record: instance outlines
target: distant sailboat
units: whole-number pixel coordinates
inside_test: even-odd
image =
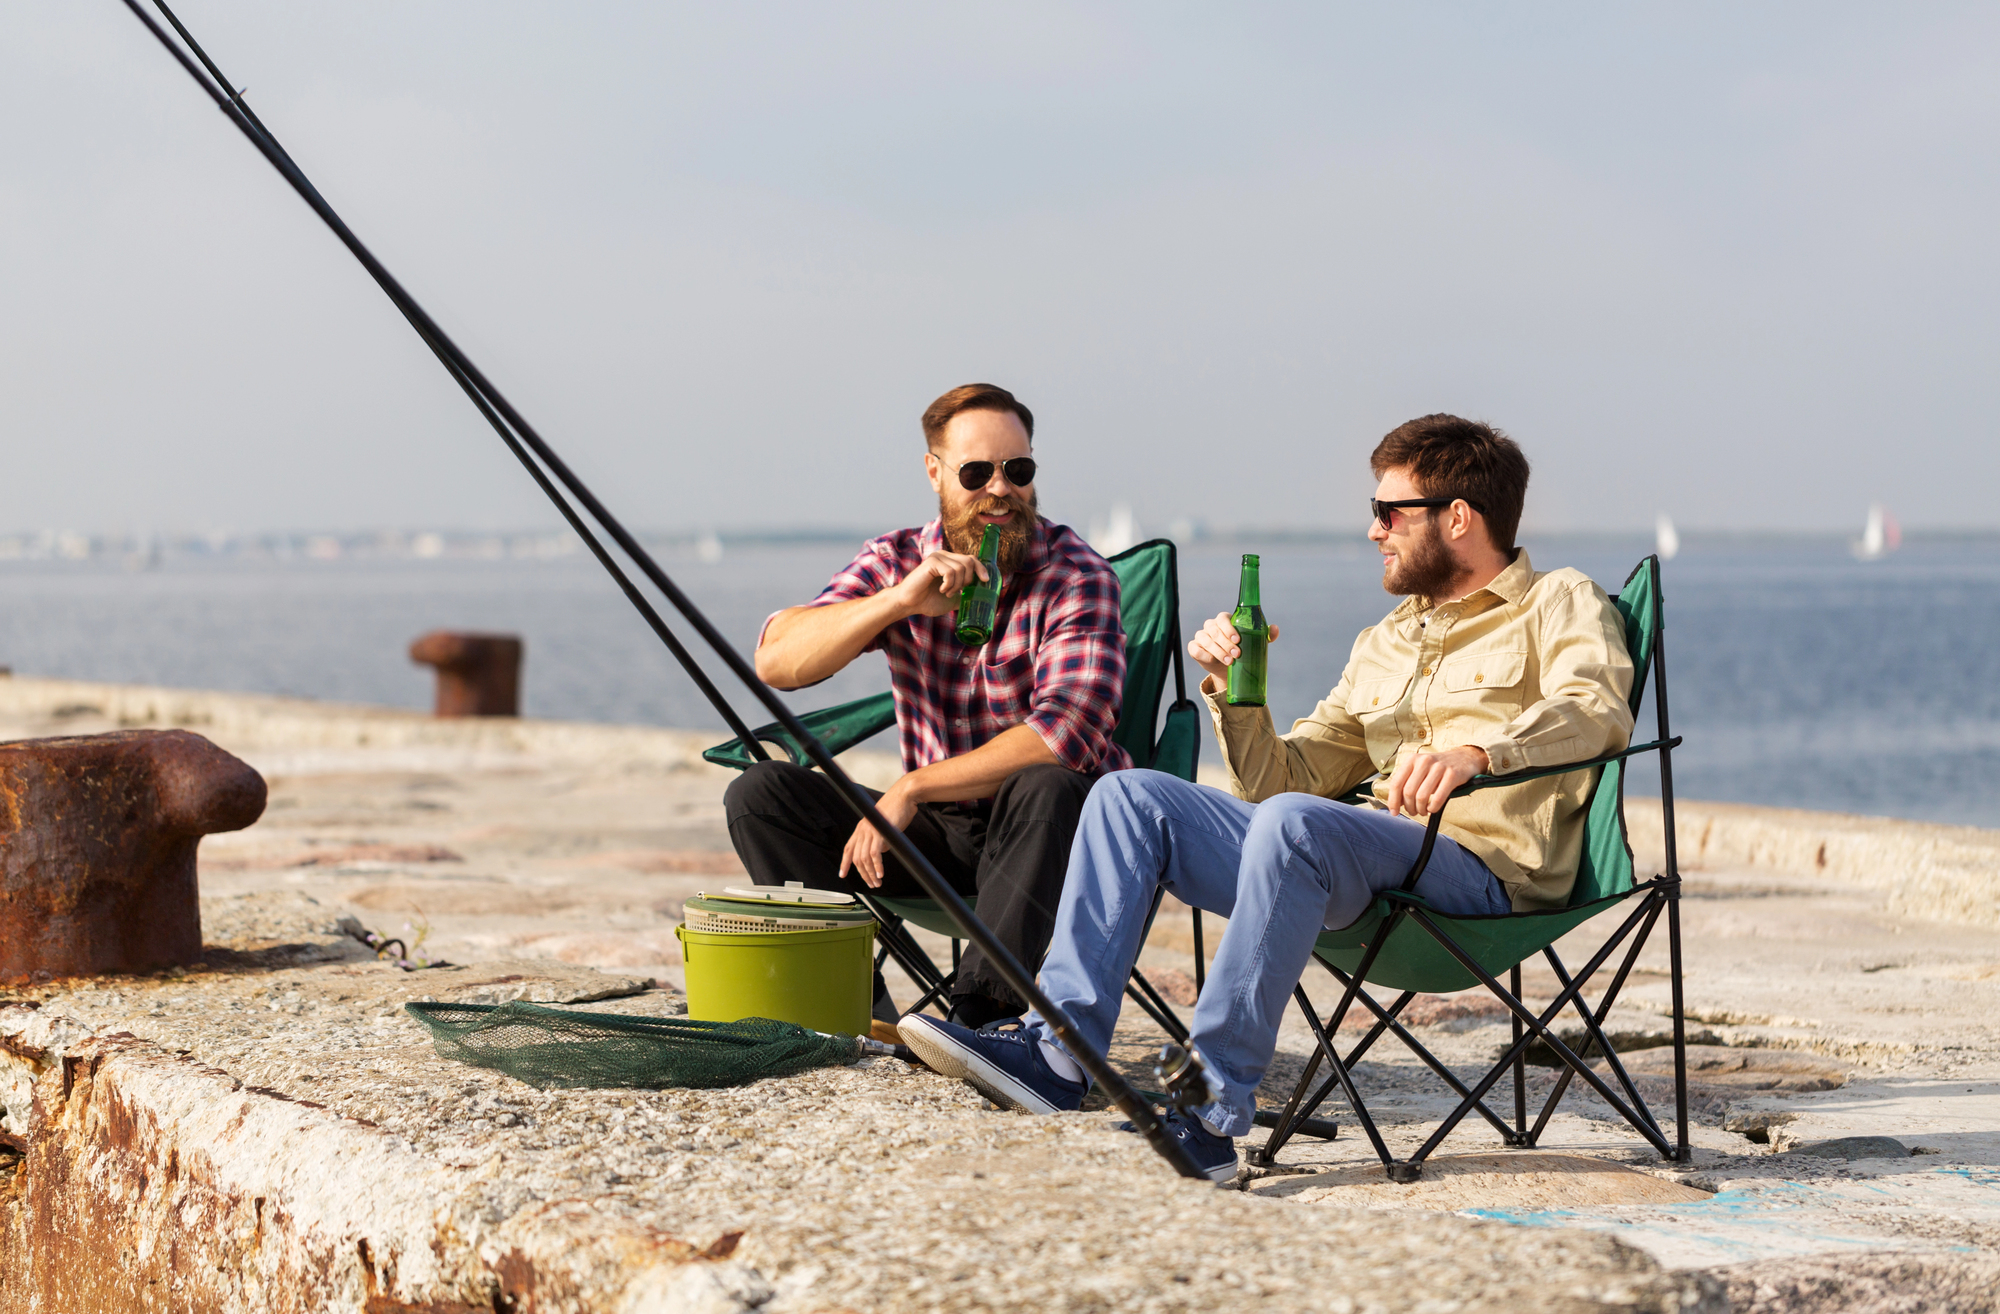
[[[1662,561],[1674,559],[1680,549],[1680,537],[1670,516],[1661,512],[1656,519],[1656,552]]]
[[[1878,502],[1870,506],[1861,538],[1851,544],[1852,553],[1860,560],[1877,560],[1900,548],[1901,538],[1900,527],[1893,517],[1887,513]]]
[[[1129,504],[1119,503],[1112,506],[1107,521],[1093,521],[1090,527],[1089,543],[1101,556],[1109,557],[1136,545],[1140,540],[1139,528]]]
[[[721,562],[725,554],[725,548],[723,542],[717,534],[710,530],[702,533],[696,540],[695,549],[697,559],[704,564],[713,565]]]

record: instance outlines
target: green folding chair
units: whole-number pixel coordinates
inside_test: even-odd
[[[1661,639],[1663,625],[1658,557],[1649,556],[1635,569],[1616,598],[1635,668],[1630,704],[1637,715],[1649,669],[1656,689],[1657,739],[1583,762],[1502,777],[1480,776],[1454,792],[1451,797],[1590,768],[1598,773],[1586,810],[1585,837],[1576,884],[1566,908],[1493,916],[1450,916],[1433,911],[1414,890],[1437,840],[1442,813],[1432,814],[1420,855],[1399,889],[1380,896],[1356,924],[1319,936],[1313,957],[1345,988],[1339,1003],[1323,1024],[1301,985],[1294,995],[1315,1035],[1316,1050],[1267,1143],[1251,1154],[1252,1162],[1266,1167],[1338,1086],[1393,1182],[1414,1182],[1431,1152],[1472,1112],[1484,1118],[1510,1147],[1534,1147],[1573,1079],[1580,1078],[1667,1160],[1688,1162],[1686,1059],[1671,750],[1682,742],[1670,734]],[[1601,1028],[1662,913],[1667,920],[1672,994],[1676,1136],[1670,1141]],[[1357,1089],[1351,1071],[1384,1033],[1393,1034],[1461,1098],[1456,1108],[1407,1161],[1392,1157]],[[1446,994],[1484,985],[1508,1009],[1514,1042],[1489,1071],[1469,1086],[1410,1033],[1398,1017],[1419,992]],[[1659,753],[1666,870],[1643,883],[1637,880],[1623,813],[1624,761],[1650,751]],[[1636,897],[1637,901],[1578,973],[1572,976],[1553,947],[1559,937]],[[1526,1051],[1539,1040],[1566,1069],[1531,1127],[1527,1124]],[[1562,988],[1554,1001],[1537,1013],[1521,1001],[1521,962],[1540,952]],[[1345,1056],[1337,1051],[1332,1039],[1357,1001],[1376,1021]],[[1512,1071],[1514,1106],[1511,1126],[1486,1103],[1487,1093]],[[1584,988],[1623,945],[1625,952],[1595,1008],[1585,1002]],[[1573,1008],[1586,1033],[1579,1053],[1555,1032],[1554,1023]],[[1365,988],[1368,984],[1401,993],[1386,1008]],[[1589,1064],[1591,1054],[1601,1053],[1617,1088]],[[1315,1090],[1313,1083],[1323,1060],[1331,1073]]]
[[[1112,738],[1127,750],[1135,765],[1164,771],[1191,782],[1195,779],[1200,717],[1186,692],[1178,617],[1177,557],[1173,542],[1157,538],[1109,558],[1121,585],[1121,622],[1125,632],[1127,669],[1119,720]],[[879,923],[877,969],[892,956],[922,991],[910,1014],[933,1005],[946,1009],[962,951],[959,930],[936,902],[925,898],[891,898],[864,892],[860,898]],[[835,754],[845,751],[896,723],[893,696],[885,693],[804,714],[800,719]],[[1135,968],[1127,988],[1129,996],[1175,1040],[1185,1042],[1187,1029],[1159,991]],[[942,972],[908,933],[905,922],[947,937],[952,941],[952,969]],[[740,771],[756,761],[739,738],[704,751],[706,761]],[[801,766],[812,764],[790,733],[775,723],[753,729],[754,738],[780,748]],[[1200,913],[1194,913],[1196,991],[1205,978]],[[1157,712],[1171,670],[1176,695],[1162,722]],[[1148,930],[1162,900],[1157,894],[1148,917]]]

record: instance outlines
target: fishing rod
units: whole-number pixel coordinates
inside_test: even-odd
[[[581,517],[554,485],[558,482],[645,577],[672,605],[833,782],[856,815],[871,824],[919,883],[1011,986],[1051,1027],[1075,1059],[1146,1139],[1183,1177],[1206,1177],[1150,1105],[1076,1030],[1071,1022],[906,836],[880,813],[869,794],[848,776],[825,747],[615,517],[356,236],[247,105],[242,96],[163,0],[152,0],[187,45],[185,50],[134,0],[122,1],[349,250],[439,359],[574,528],[583,532]],[[742,724],[691,657],[659,620],[654,630],[735,729]],[[592,538],[598,556],[651,623],[657,616]],[[738,729],[740,739],[760,758],[765,756],[748,729]]]
[[[652,605],[522,447],[517,438],[446,349],[392,294],[392,301],[516,457],[677,660],[755,759],[768,761],[768,753]],[[276,153],[306,190],[315,209],[330,214],[332,209],[296,164],[169,7],[161,2],[156,6],[214,79],[229,95],[231,102],[270,150]]]

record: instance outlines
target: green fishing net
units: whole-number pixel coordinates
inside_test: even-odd
[[[853,1037],[820,1033],[794,1024],[758,1018],[721,1022],[569,1011],[512,1001],[498,1006],[444,1003],[408,1003],[404,1008],[430,1029],[439,1056],[503,1072],[536,1087],[645,1088],[715,1088],[742,1085],[762,1078],[792,1075],[816,1067],[852,1064],[861,1056],[861,1044]]]

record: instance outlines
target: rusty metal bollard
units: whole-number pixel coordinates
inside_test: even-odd
[[[519,681],[524,645],[517,636],[436,631],[422,636],[410,646],[411,660],[437,668],[435,716],[519,716]]]
[[[140,731],[0,743],[0,981],[16,983],[64,976],[143,972],[198,962],[202,954],[195,853],[202,835],[249,827],[264,812],[267,786],[256,770],[198,735],[183,730]]]

